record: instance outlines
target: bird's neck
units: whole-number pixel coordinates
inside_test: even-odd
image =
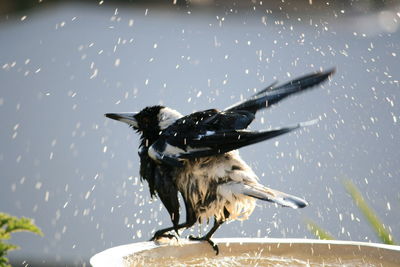
[[[149,147],[158,139],[159,135],[160,134],[152,134],[154,135],[150,135],[142,136],[141,139],[140,147],[143,148],[147,148]]]

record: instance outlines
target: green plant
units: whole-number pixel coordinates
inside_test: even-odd
[[[31,219],[23,217],[22,218],[18,218],[5,213],[0,213],[0,267],[5,267],[11,266],[6,256],[9,251],[14,250],[19,248],[18,246],[11,244],[3,242],[11,238],[11,233],[22,231],[26,231],[34,233],[43,236],[42,231],[33,223]]]
[[[322,228],[317,225],[316,223],[311,220],[307,219],[306,222],[308,230],[314,234],[318,239],[327,240],[333,240],[334,238],[331,234]]]
[[[380,220],[374,211],[370,207],[364,199],[362,195],[354,184],[350,180],[346,180],[343,182],[347,191],[350,195],[358,208],[367,220],[372,228],[376,233],[379,238],[383,243],[392,245],[396,245],[396,244],[389,232],[386,229],[384,225]],[[306,222],[308,230],[312,232],[317,238],[322,239],[334,239],[330,234],[311,220],[307,219]]]
[[[346,189],[353,199],[358,208],[362,213],[367,220],[382,242],[386,244],[394,245],[396,244],[390,234],[386,229],[383,223],[379,219],[374,211],[369,206],[364,199],[362,195],[354,184],[350,180],[346,180],[344,183]]]

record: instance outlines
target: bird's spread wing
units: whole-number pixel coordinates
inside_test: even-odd
[[[323,72],[319,72],[298,78],[280,86],[272,84],[254,95],[249,99],[234,105],[222,111],[212,109],[193,113],[187,116],[180,118],[162,132],[158,139],[149,149],[149,153],[150,157],[157,161],[172,166],[182,166],[182,160],[211,156],[228,152],[242,147],[260,142],[295,130],[307,124],[305,123],[273,130],[261,131],[249,131],[245,130],[254,119],[257,111],[276,103],[289,96],[303,91],[316,85],[326,80],[335,70],[330,70]]]
[[[224,153],[266,140],[292,131],[297,129],[301,126],[299,125],[289,127],[285,127],[272,130],[262,131],[234,130],[230,130],[211,132],[205,135],[200,135],[196,138],[190,140],[186,140],[187,146],[191,148],[178,156],[178,157],[184,159],[188,159],[211,156]]]
[[[307,125],[315,123],[315,121],[311,121],[306,123],[302,123],[292,126],[280,128],[272,130],[260,131],[236,130],[222,130],[201,132],[194,135],[195,131],[183,136],[182,134],[162,135],[157,142],[150,146],[148,155],[157,161],[173,166],[182,166],[182,160],[189,159],[212,156],[225,153],[242,147],[264,141],[295,130]]]

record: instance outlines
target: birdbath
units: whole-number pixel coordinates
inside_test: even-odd
[[[183,239],[178,241],[142,242],[119,246],[108,249],[93,256],[90,260],[91,266],[96,267],[115,266],[119,267],[142,266],[245,266],[334,266],[400,266],[400,246],[387,245],[374,243],[332,240],[292,239],[258,238],[216,238],[212,240],[218,244],[220,252],[217,256],[208,243],[191,241]]]

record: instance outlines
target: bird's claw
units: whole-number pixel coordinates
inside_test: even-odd
[[[152,238],[151,237],[150,241],[155,241],[161,238],[166,238],[171,239],[175,238],[176,241],[178,241],[178,237],[177,236],[173,234],[159,233],[156,232]]]
[[[194,241],[207,241],[211,246],[215,252],[217,256],[219,253],[219,249],[218,245],[213,242],[210,238],[206,237],[196,237],[192,235],[188,236],[189,240]]]

